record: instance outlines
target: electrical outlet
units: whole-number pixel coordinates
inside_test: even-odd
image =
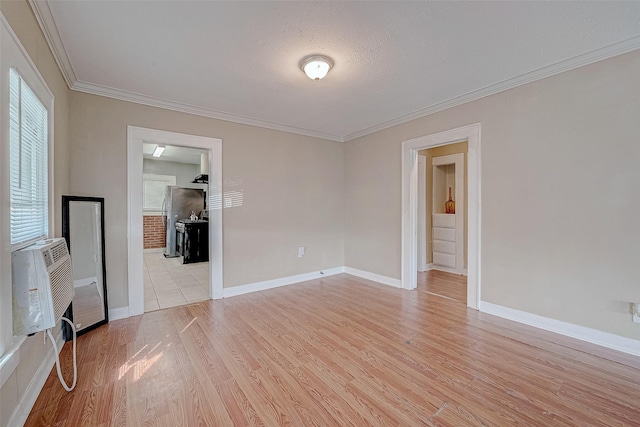
[[[298,258],[302,258],[303,257],[305,252],[305,248],[304,246],[300,246],[299,248],[298,246]]]
[[[640,303],[631,303],[632,314],[632,318],[633,322],[638,323],[640,323]]]

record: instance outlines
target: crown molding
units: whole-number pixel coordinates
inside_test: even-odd
[[[167,100],[90,83],[81,81],[78,81],[70,88],[77,91],[145,105],[190,114],[221,120],[275,130],[339,142],[344,142],[342,136],[320,132],[252,118],[234,114]]]
[[[454,107],[523,85],[568,71],[635,50],[640,49],[640,36],[635,36],[629,39],[606,46],[602,48],[569,58],[524,74],[487,86],[413,112],[342,137],[345,142],[358,138],[401,124],[417,119]]]
[[[216,119],[334,141],[339,142],[346,142],[398,125],[526,84],[635,50],[640,49],[640,36],[635,36],[626,40],[608,45],[602,48],[566,59],[538,69],[432,105],[416,111],[344,136],[315,131],[257,119],[144,95],[90,83],[78,80],[74,71],[54,20],[47,0],[28,0],[64,78],[70,89],[120,100]]]
[[[78,80],[64,45],[47,0],[28,0],[36,18],[65,81],[70,89],[82,92],[164,109],[237,123],[307,136],[339,142],[343,142],[342,136],[300,128],[238,115],[153,97],[86,82]]]
[[[51,11],[48,1],[28,0],[41,29],[65,81],[71,90],[77,79],[70,61]]]

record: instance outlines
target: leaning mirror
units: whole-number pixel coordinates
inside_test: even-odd
[[[68,244],[72,265],[75,296],[67,313],[75,325],[79,335],[108,322],[104,242],[104,199],[95,197],[63,196],[62,217],[62,233]],[[65,330],[65,337],[69,335]]]

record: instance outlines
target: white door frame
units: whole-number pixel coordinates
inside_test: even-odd
[[[401,255],[402,269],[401,281],[402,288],[411,290],[417,288],[417,216],[418,204],[417,185],[418,177],[417,154],[419,150],[468,140],[467,168],[468,178],[467,184],[468,188],[468,222],[467,226],[468,240],[468,251],[467,306],[476,310],[479,308],[481,285],[481,191],[480,144],[481,124],[477,123],[405,141],[402,144],[402,251]]]
[[[128,226],[127,230],[128,242],[128,276],[129,316],[143,314],[144,310],[143,247],[143,203],[142,199],[143,173],[143,142],[196,148],[208,150],[210,167],[208,197],[210,210],[209,214],[210,296],[214,299],[222,298],[223,287],[222,218],[222,139],[184,134],[132,126],[127,127],[127,166]]]
[[[427,257],[429,245],[427,237],[426,220],[427,211],[426,190],[426,156],[418,155],[418,182],[417,186],[418,190],[418,217],[417,231],[418,235],[417,256],[417,267],[418,271],[423,272],[428,270]]]

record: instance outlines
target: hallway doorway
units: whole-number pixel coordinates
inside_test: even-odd
[[[402,252],[401,256],[402,266],[402,288],[410,290],[418,287],[418,219],[419,215],[418,180],[418,154],[420,150],[443,146],[464,141],[468,142],[467,169],[467,195],[466,199],[467,213],[466,229],[467,243],[467,273],[466,306],[478,310],[480,298],[480,235],[480,135],[481,127],[479,123],[405,141],[402,144]]]

